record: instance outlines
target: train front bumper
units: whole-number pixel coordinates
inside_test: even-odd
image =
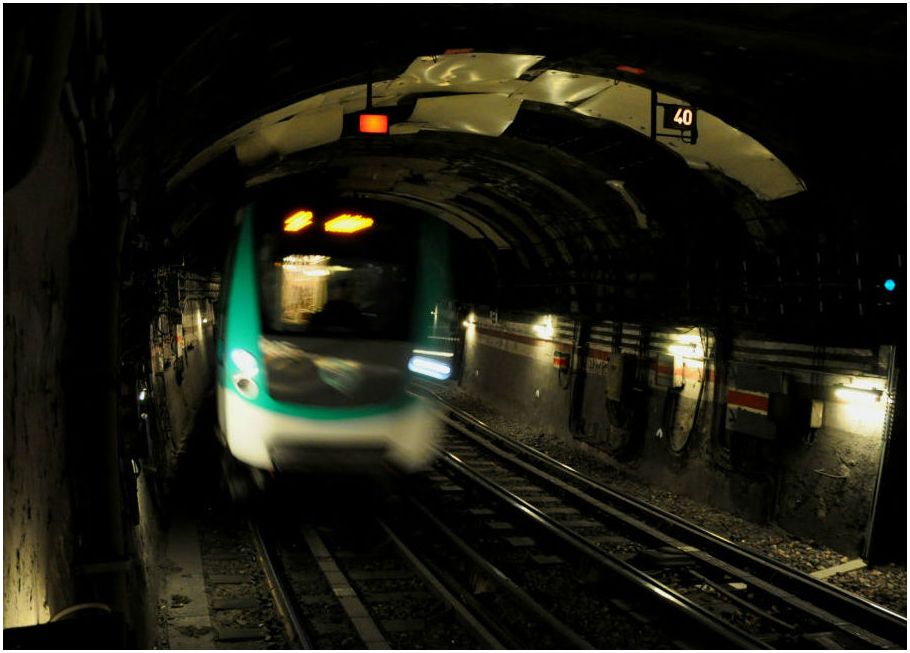
[[[338,419],[312,419],[273,412],[259,407],[227,388],[218,386],[219,422],[231,454],[241,462],[260,469],[288,472],[323,471],[349,471],[367,470],[386,463],[408,472],[417,471],[428,467],[434,456],[438,427],[429,408],[423,400],[415,400],[403,406],[367,416]]]

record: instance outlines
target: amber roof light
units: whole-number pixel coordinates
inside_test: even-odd
[[[312,224],[314,215],[312,211],[306,210],[300,210],[295,212],[285,219],[283,229],[286,232],[298,232]]]
[[[372,218],[357,214],[342,214],[325,223],[324,228],[327,233],[339,233],[348,234],[358,232],[370,228],[375,223]]]

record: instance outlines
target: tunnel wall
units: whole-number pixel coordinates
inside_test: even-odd
[[[528,428],[572,443],[579,449],[619,467],[636,478],[757,522],[774,521],[797,535],[827,544],[846,553],[859,554],[872,502],[881,447],[885,400],[866,405],[837,398],[836,387],[861,381],[884,389],[886,359],[874,350],[824,349],[738,337],[721,366],[711,362],[705,372],[703,351],[712,359],[714,339],[686,327],[649,330],[638,325],[594,324],[586,342],[578,342],[579,323],[551,315],[552,336],[548,339],[544,315],[503,320],[493,316],[471,316],[466,333],[462,388]],[[583,390],[575,388],[580,345],[588,349]],[[555,352],[571,353],[571,374],[557,368],[553,359]],[[616,368],[619,358],[626,359],[625,373]],[[814,399],[817,422],[810,420]],[[629,370],[635,360],[644,362]]]
[[[159,317],[151,328],[150,340],[151,356],[151,398],[155,407],[155,436],[158,447],[157,456],[164,482],[173,475],[178,458],[185,452],[198,415],[207,397],[211,397],[214,375],[214,316],[213,303],[218,291],[217,282],[177,267],[160,269],[157,275],[160,302]]]
[[[42,623],[72,602],[72,504],[67,476],[62,373],[64,330],[64,301],[68,294],[69,244],[75,232],[78,212],[79,184],[74,148],[61,114],[52,120],[45,148],[36,166],[22,182],[4,194],[4,473],[3,484],[4,508],[3,534],[4,544],[4,628]]]

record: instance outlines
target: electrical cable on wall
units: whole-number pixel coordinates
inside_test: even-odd
[[[699,327],[699,336],[701,341],[703,354],[702,361],[702,376],[689,429],[681,443],[675,445],[673,437],[667,437],[668,446],[671,452],[678,455],[685,451],[698,423],[706,385],[709,377],[710,361],[714,352],[708,348],[709,339],[705,330]],[[672,433],[675,420],[675,415],[682,389],[681,386],[676,393],[675,401],[668,405],[671,394],[675,389],[668,390],[665,399],[663,421],[667,432]],[[667,415],[667,410],[672,410],[672,415]]]
[[[580,326],[578,320],[573,321],[573,352],[570,356],[567,365],[558,367],[557,369],[558,377],[558,385],[563,390],[569,390],[573,380],[572,369],[578,356],[574,354],[578,352],[580,346],[579,339]],[[575,407],[574,401],[570,408],[570,428],[574,427],[574,417]],[[578,372],[576,369],[576,379]]]

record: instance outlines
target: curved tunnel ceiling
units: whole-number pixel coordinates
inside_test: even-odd
[[[319,156],[320,166],[339,170],[333,184],[337,192],[384,200],[420,209],[439,218],[471,239],[487,239],[499,250],[514,250],[523,268],[570,269],[585,261],[602,265],[606,259],[627,258],[617,253],[629,246],[629,233],[656,231],[648,221],[648,201],[635,196],[622,178],[612,178],[608,170],[565,154],[561,149],[548,146],[542,150],[518,137],[499,140],[495,148],[469,139],[480,137],[495,139],[508,135],[519,114],[547,109],[550,116],[570,125],[583,115],[596,127],[604,121],[635,131],[621,135],[645,151],[659,147],[680,155],[690,168],[716,170],[749,188],[758,199],[778,199],[803,191],[805,186],[789,169],[756,141],[708,113],[698,112],[698,139],[682,139],[657,129],[650,139],[652,102],[689,104],[620,80],[542,68],[543,56],[488,53],[461,53],[417,57],[399,77],[372,84],[372,105],[376,110],[405,108],[389,127],[391,141],[431,139],[433,146],[421,156],[408,155],[409,146],[396,143],[395,152],[347,152],[339,146],[328,163]],[[171,190],[217,158],[229,152],[247,170],[357,136],[345,124],[345,116],[367,109],[367,90],[364,84],[329,90],[256,118],[199,153],[167,182]],[[245,184],[252,187],[305,167],[271,166],[270,172],[253,175]],[[616,143],[616,132],[588,128],[588,135]],[[469,135],[461,139],[438,138],[443,133]],[[655,118],[664,107],[654,106]]]
[[[661,93],[653,96],[647,88],[616,79],[538,67],[545,56],[486,53],[460,53],[417,57],[398,78],[372,83],[372,106],[378,109],[398,106],[404,99],[417,99],[408,119],[390,125],[390,135],[414,134],[423,131],[448,131],[495,137],[505,133],[526,101],[561,107],[594,118],[610,120],[636,130],[677,152],[693,168],[718,170],[750,188],[760,199],[774,200],[803,191],[805,186],[785,165],[756,140],[705,111],[697,111],[698,139],[685,139],[650,125],[652,110],[659,121],[663,120],[664,104],[691,105],[688,101]],[[336,89],[316,95],[260,117],[230,133],[192,159],[167,184],[171,188],[231,147],[242,165],[253,165],[273,156],[284,156],[342,138],[344,115],[367,109],[367,85],[362,84]]]
[[[767,257],[800,273],[814,245],[847,226],[857,239],[874,240],[853,208],[868,198],[840,181],[844,173],[824,150],[813,147],[825,133],[821,128],[803,143],[796,137],[809,112],[803,102],[799,121],[785,114],[790,93],[810,69],[788,62],[780,76],[737,45],[725,78],[697,77],[690,59],[667,60],[681,51],[632,45],[641,62],[662,61],[664,68],[638,77],[609,47],[624,28],[593,21],[583,26],[571,9],[526,7],[520,13],[550,12],[570,19],[529,23],[511,32],[495,21],[473,33],[491,12],[507,18],[519,11],[509,7],[475,9],[449,5],[431,10],[423,23],[383,22],[392,32],[376,32],[365,15],[346,25],[352,46],[343,52],[330,43],[341,22],[316,38],[271,35],[275,24],[244,25],[255,14],[240,12],[201,37],[166,76],[158,111],[162,143],[151,147],[165,200],[160,206],[172,217],[171,233],[189,233],[200,217],[224,207],[211,198],[232,184],[256,189],[293,174],[320,191],[396,204],[434,215],[505,262],[509,280],[564,289],[573,297],[587,291],[596,310],[610,309],[601,299],[628,296],[648,307],[679,294],[707,296],[702,310],[711,310],[728,273],[758,266],[773,278]],[[698,106],[698,140],[694,143],[667,136],[651,137],[651,102]],[[365,138],[352,132],[352,119],[366,104],[365,72],[374,68],[373,106],[390,114],[393,129],[388,137]],[[418,57],[440,42],[446,45],[512,44],[508,47]],[[220,45],[232,48],[231,66],[204,67]],[[180,121],[179,88],[197,112]],[[428,15],[433,12],[458,16],[443,28]],[[758,106],[760,111],[729,110],[728,92],[743,106]],[[363,43],[382,44],[382,57],[372,59]],[[737,31],[735,38],[752,46],[760,40]],[[833,197],[844,190],[854,195],[846,205]],[[870,212],[889,201],[871,196]],[[849,69],[853,64],[845,56],[827,52]],[[659,108],[654,114],[660,134],[664,116]],[[409,7],[394,9],[416,17]]]

